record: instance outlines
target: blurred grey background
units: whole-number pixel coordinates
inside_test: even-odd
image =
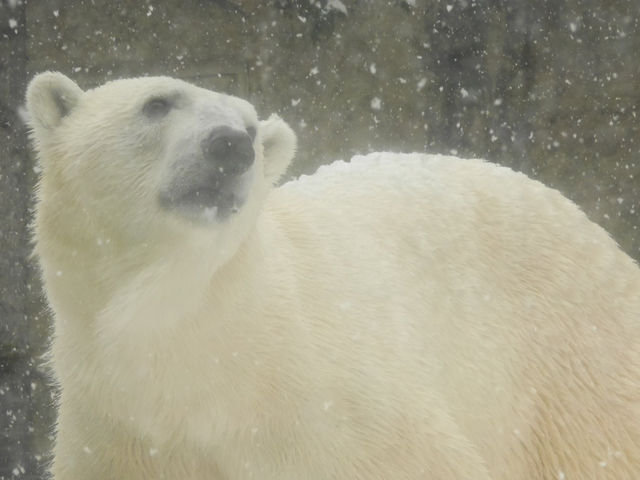
[[[42,70],[60,70],[87,89],[118,77],[163,74],[182,78],[200,85],[241,96],[253,102],[263,117],[277,111],[299,134],[299,151],[288,177],[313,172],[319,164],[374,150],[427,151],[486,158],[522,171],[558,189],[579,204],[593,220],[606,228],[629,254],[639,259],[640,166],[639,147],[640,1],[631,0],[309,0],[267,2],[231,0],[120,1],[100,0],[0,0],[0,478],[42,478],[52,437],[54,392],[46,379],[41,359],[50,333],[50,316],[44,305],[36,267],[30,258],[29,224],[32,206],[31,196],[38,169],[28,144],[23,99],[28,80]]]

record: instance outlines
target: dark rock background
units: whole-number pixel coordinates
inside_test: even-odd
[[[47,383],[41,360],[50,331],[50,317],[43,304],[37,270],[30,259],[29,225],[37,166],[28,144],[22,104],[26,85],[33,74],[45,70],[60,70],[86,89],[117,77],[162,74],[180,77],[205,87],[240,95],[253,102],[264,117],[276,111],[298,131],[300,149],[289,176],[313,172],[319,164],[374,150],[427,151],[486,158],[524,172],[556,188],[579,204],[593,220],[604,226],[630,255],[640,259],[639,219],[640,183],[639,141],[640,3],[635,0],[366,0],[309,0],[264,2],[224,0],[127,1],[0,0],[0,300],[0,478],[41,478],[50,446],[53,418],[53,390]]]

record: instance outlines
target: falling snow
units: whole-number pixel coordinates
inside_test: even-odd
[[[329,10],[336,10],[346,15],[348,14],[348,10],[344,4],[341,0],[328,0],[327,2],[326,9]]]
[[[310,1],[303,9],[294,2],[226,11],[234,2],[198,2],[171,7],[171,2],[146,2],[99,10],[101,2],[33,2],[6,0],[4,4],[6,59],[2,83],[12,95],[0,97],[6,115],[5,162],[0,169],[2,196],[4,277],[0,320],[1,356],[13,362],[0,367],[17,374],[18,384],[0,383],[4,424],[0,422],[0,434],[10,439],[11,459],[0,466],[0,477],[32,478],[32,462],[46,464],[46,451],[23,458],[24,445],[46,444],[52,439],[46,414],[52,403],[50,386],[33,366],[45,345],[50,320],[37,318],[42,308],[34,265],[27,258],[29,248],[30,196],[35,178],[42,174],[42,166],[26,153],[26,124],[30,122],[22,101],[27,78],[19,79],[17,73],[45,68],[62,70],[87,87],[121,76],[158,73],[187,78],[203,86],[223,89],[245,98],[261,98],[260,115],[276,110],[298,132],[300,147],[289,176],[314,171],[318,162],[382,148],[450,153],[487,158],[528,173],[568,194],[597,222],[602,224],[631,255],[640,259],[639,180],[638,105],[633,101],[638,69],[639,9],[637,2],[581,1],[557,10],[550,2],[481,2],[469,0],[441,0],[433,10],[414,0],[364,3],[335,0]],[[88,238],[104,251],[113,248],[110,238]],[[604,460],[591,460],[610,470],[616,461],[603,455]],[[346,312],[357,307],[344,301],[336,306]],[[70,271],[52,270],[55,277],[69,278]],[[216,208],[204,212],[209,221],[216,217]],[[325,412],[334,407],[328,399],[321,405]],[[21,40],[28,42],[29,52],[19,50]],[[564,470],[557,470],[557,480],[567,480]],[[159,454],[157,448],[148,448],[149,457]],[[587,324],[595,336],[603,330]],[[83,446],[84,455],[93,454],[89,446]]]

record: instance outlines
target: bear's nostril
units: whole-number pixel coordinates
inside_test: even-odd
[[[247,171],[254,161],[255,156],[251,138],[248,132],[233,129],[229,127],[218,127],[213,129],[203,142],[203,152],[206,159],[214,163],[219,172],[225,175],[239,175]]]

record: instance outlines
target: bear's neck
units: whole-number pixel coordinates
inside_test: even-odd
[[[152,331],[170,330],[185,317],[193,316],[201,305],[203,296],[210,295],[212,286],[218,277],[227,275],[231,265],[243,265],[242,270],[259,268],[260,257],[252,258],[247,252],[265,251],[258,247],[261,235],[257,228],[244,232],[245,240],[233,251],[224,251],[217,247],[221,244],[228,245],[227,239],[216,237],[215,230],[191,235],[164,235],[162,242],[144,243],[103,233],[95,224],[88,228],[86,223],[75,218],[65,225],[63,216],[43,214],[37,223],[37,228],[47,231],[37,237],[49,240],[36,246],[36,252],[40,257],[49,301],[57,315],[56,327],[57,331],[79,325],[84,332],[86,323],[93,323],[100,337],[108,343],[127,337],[136,338]]]

